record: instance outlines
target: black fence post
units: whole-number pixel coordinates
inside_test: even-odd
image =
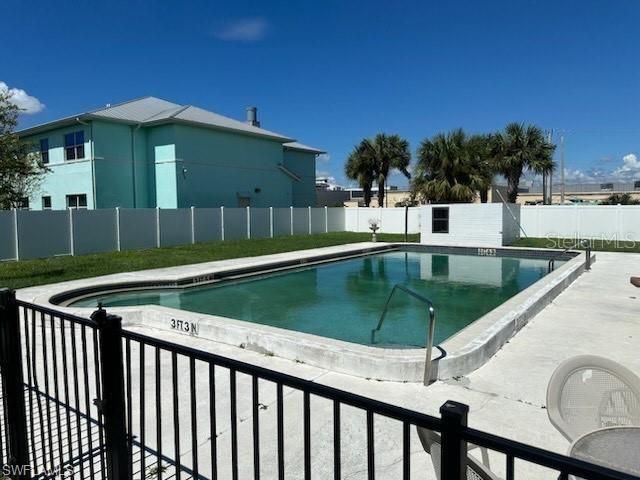
[[[441,473],[442,480],[466,480],[467,458],[467,443],[460,435],[460,431],[467,426],[467,417],[469,408],[467,405],[453,401],[447,401],[440,408],[442,423]]]
[[[4,396],[8,442],[10,478],[25,479],[31,478],[29,461],[24,382],[23,375],[22,355],[18,308],[14,292],[5,288],[0,290],[0,373]]]
[[[128,439],[126,429],[124,379],[121,318],[113,315],[108,315],[104,309],[100,308],[91,315],[91,319],[95,321],[99,332],[100,368],[102,387],[102,398],[98,400],[98,406],[104,418],[105,435],[106,439],[105,444],[107,460],[107,474],[109,480],[131,480]]]

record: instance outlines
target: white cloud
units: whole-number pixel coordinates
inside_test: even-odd
[[[35,97],[28,95],[25,90],[17,88],[11,88],[4,82],[0,80],[0,91],[4,92],[8,92],[10,96],[9,101],[18,107],[24,114],[34,114],[43,110],[46,106]]]
[[[325,154],[321,154],[316,157],[316,161],[317,163],[326,164],[330,162],[331,161],[331,157],[330,154],[324,153]]]
[[[595,180],[593,175],[586,173],[579,169],[569,169],[565,168],[565,182],[576,183],[587,183]]]
[[[214,30],[214,36],[222,40],[228,41],[255,42],[264,39],[268,32],[269,28],[269,24],[266,19],[259,17],[253,17],[235,20]]]
[[[565,168],[565,183],[589,183],[612,182],[628,182],[640,179],[640,159],[636,153],[630,153],[622,157],[622,164],[616,168],[603,169],[602,167],[594,167],[586,170]],[[540,184],[540,177],[535,175],[526,176],[526,179],[532,180],[536,183]],[[559,171],[554,173],[554,182],[559,182],[560,178]],[[606,163],[610,163],[608,159]]]
[[[629,153],[623,157],[623,165],[612,172],[614,178],[622,181],[640,179],[640,161],[637,155],[633,153]]]

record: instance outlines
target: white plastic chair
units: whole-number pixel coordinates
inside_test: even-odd
[[[423,447],[426,452],[430,454],[437,480],[441,480],[441,436],[435,432],[421,427],[417,427],[417,432]],[[488,457],[485,449],[483,447],[483,457],[485,466],[478,462],[471,456],[467,455],[467,480],[500,480],[500,478],[494,475],[488,468]],[[468,449],[479,448],[470,444]]]
[[[547,390],[547,413],[552,424],[571,442],[585,433],[605,427],[627,425],[640,425],[640,379],[628,369],[609,359],[593,355],[580,355],[564,361],[554,372],[549,382]]]

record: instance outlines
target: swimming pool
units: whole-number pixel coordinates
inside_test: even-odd
[[[398,290],[391,300],[387,316],[373,343],[371,332],[378,322],[393,285],[400,284],[432,300],[436,312],[435,345],[442,342],[548,274],[548,258],[525,258],[510,256],[489,256],[400,250],[372,254],[274,273],[263,274],[239,280],[226,280],[218,283],[181,288],[141,289],[91,295],[71,302],[71,307],[94,307],[100,302],[106,307],[156,305],[275,327],[363,345],[385,348],[413,348],[425,346],[427,322],[424,304]],[[556,261],[556,269],[564,262]]]

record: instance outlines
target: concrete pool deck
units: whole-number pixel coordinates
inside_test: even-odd
[[[545,406],[546,387],[551,374],[560,362],[574,355],[589,353],[602,355],[620,362],[640,376],[640,356],[637,351],[640,334],[640,291],[629,283],[629,276],[640,273],[640,254],[598,253],[598,261],[590,271],[581,276],[531,321],[481,368],[468,375],[452,380],[437,382],[428,387],[409,383],[370,381],[240,349],[197,339],[190,341],[182,335],[142,328],[138,331],[273,369],[436,416],[440,405],[450,399],[470,405],[469,426],[564,454],[570,444],[548,421]],[[343,412],[343,476],[349,479],[366,478],[366,438],[363,412]],[[329,478],[331,473],[332,429],[330,403],[318,400],[312,407],[312,469],[315,478]],[[301,394],[290,391],[285,397],[286,427],[286,470],[290,478],[301,478],[303,463]],[[399,427],[383,419],[376,419],[376,456],[377,478],[399,478],[401,470]],[[276,478],[275,456],[271,454],[275,437],[275,406],[273,392],[261,392],[261,401],[266,407],[260,412],[261,436],[265,446],[261,467],[264,478]],[[248,478],[252,471],[250,388],[250,379],[238,379],[246,384],[239,389],[247,394],[240,412],[240,460],[241,478]],[[423,451],[412,428],[412,478],[435,478],[428,455]],[[516,475],[521,478],[556,478],[556,474],[525,463],[516,461]],[[220,455],[227,455],[230,432],[228,425],[219,427],[218,441]],[[492,470],[504,478],[504,458],[492,453]],[[228,466],[221,464],[221,478],[227,478]],[[203,453],[208,449],[207,439],[203,437]],[[229,403],[224,397],[218,401]]]
[[[582,275],[540,312],[479,369],[467,375],[435,383],[427,387],[414,383],[372,381],[223,344],[157,329],[131,327],[134,331],[212,352],[436,416],[439,408],[447,400],[459,401],[470,405],[469,426],[564,454],[569,444],[548,421],[545,408],[546,386],[553,371],[565,358],[584,353],[599,354],[620,362],[640,376],[638,341],[640,334],[640,290],[629,284],[629,277],[640,273],[640,254],[600,253],[591,271]],[[342,416],[342,461],[343,479],[366,479],[366,435],[364,413],[345,407]],[[332,470],[332,418],[330,402],[312,398],[312,470],[314,478],[330,478]],[[302,395],[285,388],[285,457],[287,478],[302,478],[303,461],[302,434]],[[398,423],[375,417],[376,478],[401,478],[401,430]],[[261,467],[262,478],[277,478],[275,449],[276,427],[275,389],[266,383],[260,390],[260,435],[262,448]],[[244,376],[238,376],[239,458],[240,478],[249,478],[252,472],[251,419],[251,380]],[[229,458],[230,430],[226,411],[229,405],[228,384],[222,374],[217,389],[217,403],[221,417],[217,429],[220,478],[230,478],[230,467],[223,459]],[[411,461],[413,478],[435,478],[429,457],[423,450],[413,428],[411,434]],[[522,462],[516,462],[516,475],[520,478],[556,478],[557,475]],[[208,471],[210,437],[205,427],[198,430],[201,471]],[[182,428],[181,456],[188,465],[190,456],[188,428]],[[504,478],[504,458],[492,454],[492,470]],[[170,417],[166,417],[167,431],[163,436],[168,442],[162,451],[171,452]],[[188,393],[188,375],[180,377],[181,395]],[[163,412],[170,412],[171,395],[163,397]],[[147,424],[147,438],[153,438],[153,425]],[[133,416],[139,418],[140,408],[134,401]],[[187,409],[181,425],[189,426]],[[145,387],[151,397],[153,385],[148,382]],[[207,385],[197,384],[199,392],[206,391]],[[162,368],[169,382],[169,368]],[[150,418],[154,417],[152,410],[145,413]]]

